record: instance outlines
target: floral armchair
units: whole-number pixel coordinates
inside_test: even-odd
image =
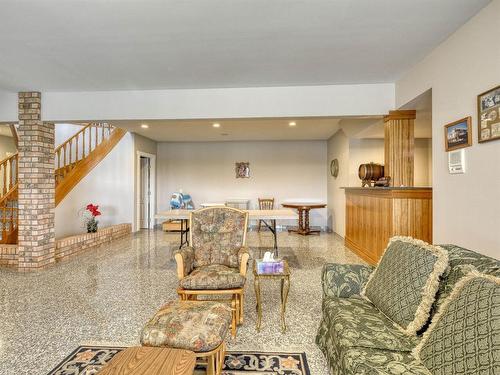
[[[179,282],[178,294],[183,299],[196,299],[200,295],[224,295],[231,297],[234,312],[234,324],[239,324],[243,322],[243,291],[246,280],[247,264],[250,257],[245,245],[248,221],[248,214],[243,211],[227,207],[210,207],[191,212],[190,218],[190,247],[185,247],[175,252]]]

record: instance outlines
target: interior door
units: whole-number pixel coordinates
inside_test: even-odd
[[[140,174],[141,178],[140,187],[140,228],[149,229],[151,220],[150,209],[150,194],[151,196],[150,187],[150,158],[141,156],[140,161]]]

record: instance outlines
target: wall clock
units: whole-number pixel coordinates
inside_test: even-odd
[[[337,178],[339,171],[339,164],[338,159],[333,159],[330,164],[330,172],[333,177]]]

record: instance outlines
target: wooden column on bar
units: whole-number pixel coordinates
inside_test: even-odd
[[[416,117],[416,110],[398,110],[396,111],[390,111],[388,115],[384,116],[385,148],[385,159],[384,174],[391,177],[391,186],[399,187],[401,186],[410,187],[414,185],[414,121]]]

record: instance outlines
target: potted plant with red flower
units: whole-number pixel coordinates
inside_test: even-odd
[[[97,232],[98,226],[98,222],[96,219],[96,217],[101,215],[101,212],[99,210],[99,206],[91,203],[86,206],[85,212],[86,210],[86,218],[85,222],[87,230],[87,233],[93,233]]]

